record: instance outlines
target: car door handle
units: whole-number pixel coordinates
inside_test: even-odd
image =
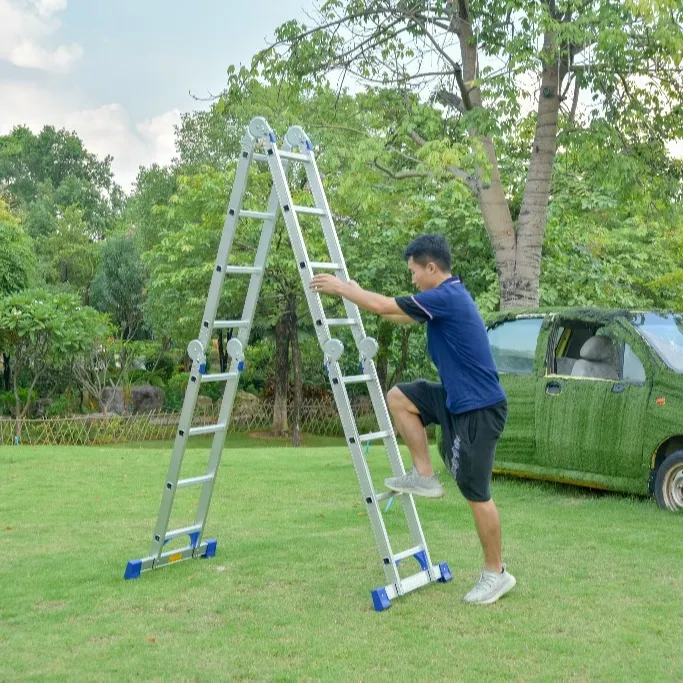
[[[546,394],[554,395],[558,394],[562,392],[562,384],[556,381],[551,381],[546,383]]]

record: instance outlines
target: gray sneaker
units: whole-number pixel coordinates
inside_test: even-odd
[[[413,468],[403,476],[389,478],[384,481],[387,488],[400,493],[404,493],[431,498],[441,498],[444,494],[444,489],[436,475],[429,477],[424,477],[419,474],[415,468]]]
[[[472,604],[487,605],[495,602],[500,598],[511,590],[516,584],[515,578],[503,567],[503,573],[492,572],[485,569],[481,572],[479,580],[472,590],[465,595],[463,599],[466,603]]]

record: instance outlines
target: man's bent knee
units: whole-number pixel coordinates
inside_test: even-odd
[[[398,387],[394,386],[387,394],[387,401],[389,409],[392,413],[401,412],[407,412],[415,414],[419,413],[418,409]]]

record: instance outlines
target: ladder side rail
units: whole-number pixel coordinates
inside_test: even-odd
[[[204,350],[208,348],[225,274],[225,266],[229,257],[245,192],[254,149],[255,140],[246,130],[242,140],[242,151],[237,168],[218,250],[217,263],[214,269],[200,329],[199,340]],[[162,552],[174,501],[176,486],[180,473],[200,385],[199,377],[202,358],[198,357],[193,360],[184,399],[170,463],[164,485],[161,503],[154,531],[150,554],[158,559]]]
[[[397,585],[397,593],[401,594],[401,581],[397,565],[393,560],[393,551],[384,520],[360,439],[346,388],[342,380],[342,371],[339,362],[330,362],[327,367],[331,386],[346,438],[347,444],[350,450],[355,471],[370,522],[374,539],[382,561],[386,579],[388,583]],[[399,495],[402,499],[409,496]]]
[[[306,299],[313,318],[316,335],[322,349],[330,338],[330,334],[320,296],[311,290],[312,269],[296,214],[292,208],[293,204],[281,160],[277,152],[277,146],[273,141],[268,149],[268,160],[288,232],[298,266]],[[364,499],[371,498],[375,495],[362,451],[359,435],[346,389],[342,381],[341,369],[338,363],[329,363],[328,370],[338,412],[341,419],[347,442],[351,450],[353,462]],[[401,585],[397,567],[391,559],[393,555],[388,535],[377,504],[368,507],[375,508],[370,515],[372,529],[378,549],[383,560],[387,581]]]
[[[273,185],[268,203],[267,213],[272,214],[273,218],[264,220],[254,264],[262,270],[258,273],[254,273],[251,277],[243,309],[241,320],[248,320],[248,326],[239,329],[237,338],[246,350],[252,327],[254,316],[263,282],[264,274],[277,219],[278,202],[277,191]],[[227,382],[222,399],[218,422],[227,424],[225,430],[215,434],[212,443],[211,452],[207,468],[207,473],[214,473],[214,478],[204,483],[194,523],[203,525],[198,538],[201,542],[215,482],[215,475],[218,469],[237,391],[239,384],[239,373],[237,378]],[[229,372],[238,372],[238,359],[232,358]],[[284,173],[288,171],[289,162],[285,162],[284,167]]]
[[[304,164],[308,181],[314,200],[314,205],[324,210],[325,216],[320,217],[321,224],[331,260],[341,266],[340,274],[344,280],[349,281],[347,268],[333,221],[331,210],[325,194],[313,150],[309,148],[310,163]],[[393,476],[401,476],[405,472],[394,430],[378,377],[375,364],[372,359],[365,359],[363,373],[372,375],[373,379],[367,386],[380,431],[387,431],[391,435],[384,440]],[[427,548],[426,542],[412,496],[400,496],[413,544],[424,546],[430,573],[432,572],[432,565]],[[366,337],[359,308],[353,302],[343,299],[347,316],[358,321],[351,329],[356,346]]]

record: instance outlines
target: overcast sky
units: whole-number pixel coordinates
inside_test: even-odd
[[[310,0],[0,0],[0,135],[8,133],[16,124],[27,124],[37,132],[46,123],[76,131],[89,150],[102,157],[111,153],[117,181],[128,191],[140,165],[169,162],[174,153],[173,127],[182,112],[205,106],[193,100],[189,92],[199,97],[219,92],[225,83],[225,68],[231,64],[248,63],[253,55],[267,44],[277,26],[292,17],[304,20],[315,4]],[[678,157],[683,155],[683,140],[671,147]]]
[[[313,0],[151,0],[0,0],[0,134],[6,134],[17,124],[27,124],[37,132],[46,123],[76,131],[89,150],[101,156],[112,153],[117,180],[128,190],[140,165],[168,162],[174,154],[173,127],[182,112],[200,108],[188,92],[202,97],[222,90],[227,65],[249,62],[254,53],[266,45],[278,25],[290,18],[305,18],[305,11],[313,9]]]

